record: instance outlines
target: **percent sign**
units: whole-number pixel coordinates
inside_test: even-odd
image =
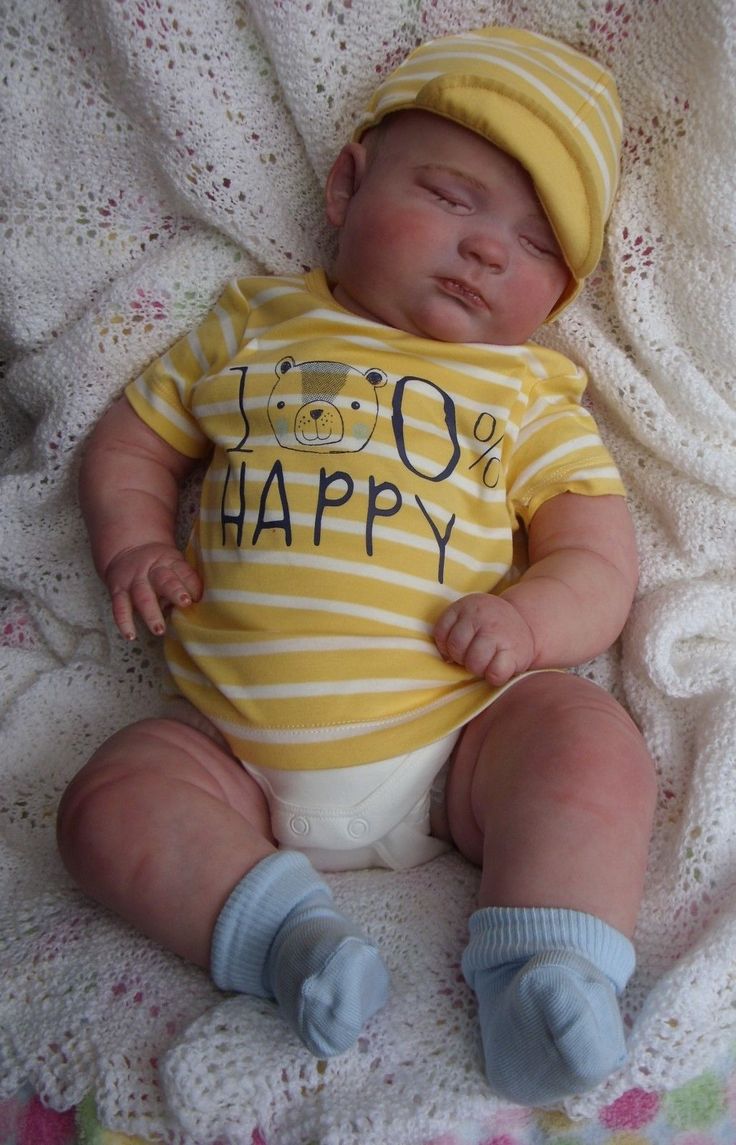
[[[475,461],[468,467],[470,471],[479,463],[485,462],[482,473],[483,484],[488,488],[493,489],[497,487],[501,474],[501,461],[499,456],[490,456],[503,439],[503,433],[497,435],[497,418],[484,410],[477,418],[474,426],[473,433],[475,440],[487,447]]]

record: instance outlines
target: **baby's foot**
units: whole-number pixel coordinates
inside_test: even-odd
[[[485,908],[471,918],[471,940],[463,958],[463,969],[477,996],[487,1080],[496,1093],[523,1105],[545,1105],[596,1086],[625,1061],[627,1051],[617,997],[633,969],[633,949],[627,938],[597,918],[571,911]]]
[[[323,1058],[344,1052],[355,1042],[367,1020],[387,1002],[389,988],[389,975],[375,945],[350,921],[336,909],[331,893],[304,855],[296,852],[279,851],[260,861],[235,887],[218,918],[213,936],[211,966],[213,978],[218,987],[275,999],[283,1016],[313,1054]]]
[[[321,1058],[343,1053],[355,1042],[367,1020],[387,1002],[389,988],[388,972],[376,948],[346,919],[325,902],[293,911],[280,930],[269,955],[267,972],[272,991],[283,1015],[311,1052]]]
[[[594,1087],[622,1064],[627,1053],[617,999],[610,981],[585,959],[568,951],[551,951],[533,958],[519,968],[514,964],[475,976],[487,1080],[496,1092],[522,1105],[546,1104]]]

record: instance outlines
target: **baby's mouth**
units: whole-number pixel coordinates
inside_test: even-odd
[[[438,281],[443,291],[457,298],[466,303],[473,308],[486,310],[488,307],[484,298],[471,286],[458,279],[440,277]]]

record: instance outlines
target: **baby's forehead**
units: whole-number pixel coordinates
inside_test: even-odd
[[[388,164],[398,163],[420,172],[445,171],[484,191],[499,183],[510,183],[529,193],[542,218],[547,217],[539,200],[530,174],[518,160],[483,136],[442,116],[426,111],[400,111],[389,116],[364,136],[370,162],[380,157]]]
[[[368,130],[361,139],[370,154],[374,155],[390,147],[392,152],[407,155],[406,148],[429,151],[430,155],[439,156],[445,151],[462,151],[490,160],[499,157],[497,162],[505,162],[509,166],[524,171],[522,164],[483,135],[440,114],[424,110],[403,110],[390,114],[375,127]]]

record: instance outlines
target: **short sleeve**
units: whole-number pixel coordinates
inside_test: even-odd
[[[587,379],[584,372],[570,363],[570,373],[539,379],[532,388],[508,467],[507,496],[515,516],[528,525],[535,512],[546,501],[564,492],[593,496],[606,494],[625,495],[625,488],[613,459],[603,443],[593,416],[581,403]]]
[[[232,280],[228,285],[213,309],[198,326],[178,340],[165,354],[150,364],[143,373],[126,386],[125,396],[141,419],[174,448],[188,457],[199,458],[207,456],[211,443],[200,427],[192,409],[194,391],[201,379],[217,371],[237,352],[245,337],[249,314],[249,306],[237,280]]]

